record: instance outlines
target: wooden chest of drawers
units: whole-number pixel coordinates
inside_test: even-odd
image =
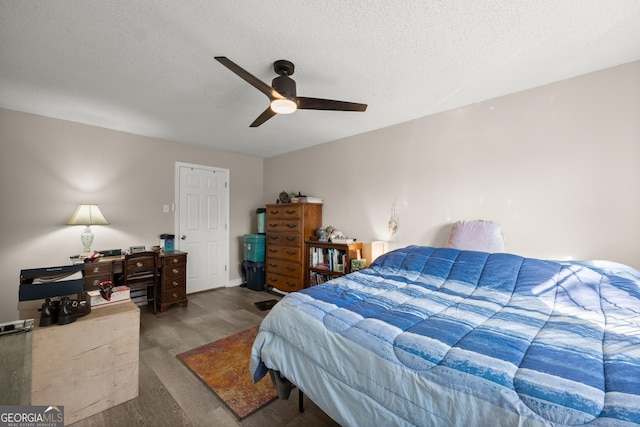
[[[158,302],[160,312],[164,312],[169,305],[179,303],[187,307],[186,279],[187,253],[178,251],[166,252],[160,259],[161,265],[160,286]]]
[[[266,243],[265,263],[266,265],[265,284],[287,292],[302,290],[305,284],[303,263],[306,258],[303,253],[305,240],[314,235],[316,230],[322,225],[322,204],[293,203],[291,204],[272,204],[266,206],[266,217],[265,221]]]

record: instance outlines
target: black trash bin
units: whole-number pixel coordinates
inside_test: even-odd
[[[254,262],[245,260],[243,263],[243,268],[245,272],[247,287],[248,288],[255,291],[264,291],[265,277],[265,263],[261,262]]]

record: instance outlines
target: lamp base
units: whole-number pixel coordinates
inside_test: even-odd
[[[81,235],[81,239],[83,246],[83,250],[82,255],[85,256],[91,255],[94,252],[91,250],[91,246],[93,242],[94,238],[94,236],[89,226],[87,226],[84,231]]]

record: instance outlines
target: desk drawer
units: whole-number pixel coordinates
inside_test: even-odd
[[[187,261],[186,255],[174,255],[168,256],[168,255],[164,257],[163,265],[166,267],[169,266],[182,265],[186,264],[186,259]]]
[[[186,279],[184,276],[176,277],[168,278],[163,277],[163,283],[161,284],[162,292],[168,291],[181,288],[186,290]]]
[[[173,282],[169,283],[165,283],[162,288],[162,293],[161,300],[162,304],[171,304],[176,302],[180,302],[186,300],[186,289],[184,280],[180,280]]]
[[[85,265],[84,275],[87,277],[96,276],[107,274],[111,274],[112,264],[111,262],[105,262],[101,263],[99,262],[93,264],[89,263]]]
[[[85,264],[83,283],[84,291],[97,290],[100,288],[100,283],[104,281],[113,281],[112,270],[112,262],[98,262],[96,263],[91,263]]]
[[[168,264],[163,267],[162,276],[164,280],[171,280],[175,278],[182,278],[186,277],[186,263],[179,263],[175,264]]]
[[[104,281],[113,281],[110,273],[97,274],[97,275],[93,274],[89,276],[85,276],[83,280],[83,286],[85,291],[98,290],[100,289],[100,283]]]

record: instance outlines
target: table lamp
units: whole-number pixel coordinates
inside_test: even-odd
[[[81,236],[81,240],[84,248],[83,251],[83,257],[92,254],[91,246],[94,240],[94,236],[90,228],[91,225],[107,225],[109,224],[96,204],[80,204],[71,218],[67,223],[67,225],[82,225],[87,226]]]

